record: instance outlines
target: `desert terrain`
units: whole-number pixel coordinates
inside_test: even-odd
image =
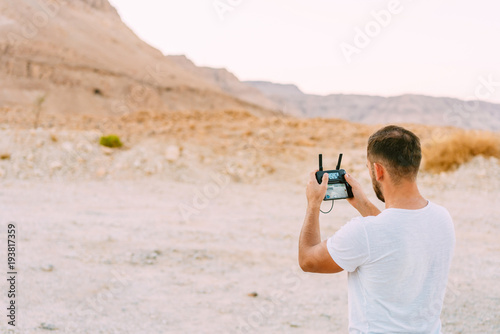
[[[317,168],[317,153],[324,153],[324,166],[335,166],[338,152],[344,153],[343,167],[360,180],[373,201],[382,207],[373,194],[365,165],[365,147],[367,136],[378,127],[331,119],[299,119],[281,116],[260,118],[244,111],[158,113],[146,111],[101,119],[91,115],[64,117],[58,114],[44,114],[37,129],[33,129],[34,113],[5,108],[1,114],[0,159],[2,222],[1,243],[5,246],[7,222],[15,222],[18,227],[19,305],[18,333],[25,333],[326,333],[345,333],[347,329],[347,274],[323,275],[302,273],[297,263],[297,242],[306,204],[304,190],[308,171]],[[499,235],[500,166],[497,158],[478,155],[448,171],[436,172],[424,160],[424,169],[419,176],[420,188],[425,197],[448,208],[455,222],[457,242],[442,318],[444,333],[496,333],[500,331],[500,289],[496,283],[500,277]],[[473,134],[478,138],[485,134],[455,129],[408,125],[422,137],[427,158],[457,132],[462,139]],[[357,213],[345,201],[336,203],[332,213],[320,217],[323,238],[330,236]],[[112,149],[98,145],[100,136],[111,133],[119,135],[125,146]],[[0,328],[6,332],[5,322],[0,322]]]
[[[480,101],[471,110],[470,101],[415,95],[392,97],[335,94],[319,96],[302,93],[296,86],[264,82],[244,83],[228,70],[199,67],[183,55],[166,55],[139,39],[107,0],[0,0],[0,248],[7,250],[8,224],[16,224],[17,308],[16,330],[7,327],[5,308],[0,333],[347,333],[347,274],[322,275],[302,273],[297,262],[297,244],[306,204],[304,191],[308,173],[317,167],[317,155],[323,153],[325,168],[334,168],[339,152],[344,154],[342,167],[361,182],[371,199],[382,209],[384,205],[376,200],[365,164],[367,137],[384,123],[397,122],[416,132],[421,138],[425,156],[419,178],[420,190],[427,199],[447,207],[454,219],[457,241],[442,318],[443,333],[500,333],[500,247],[497,239],[500,231],[500,164],[499,105]],[[320,216],[323,239],[330,236],[358,213],[344,201],[338,202],[330,214]],[[102,136],[117,135],[123,146],[114,148],[101,145]],[[7,280],[2,281],[1,305],[8,305]]]

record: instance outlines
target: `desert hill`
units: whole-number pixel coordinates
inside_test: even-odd
[[[44,108],[53,112],[76,113],[119,114],[140,109],[169,110],[182,110],[245,109],[260,115],[274,114],[265,108],[242,100],[226,92],[196,71],[188,70],[138,38],[121,20],[117,12],[106,0],[100,1],[82,0],[68,1],[22,0],[18,1],[0,0],[0,106],[18,106],[31,108],[37,99],[44,98]]]
[[[244,83],[228,70],[197,66],[184,56],[166,56],[140,39],[121,20],[117,12],[108,1],[77,0],[73,1],[23,0],[16,1],[0,0],[0,107],[36,109],[37,104],[47,112],[76,114],[119,115],[142,110],[167,111],[196,110],[246,110],[256,115],[274,115],[283,112],[291,116],[337,118],[368,124],[377,124],[391,122],[416,123],[496,131],[500,130],[500,105],[479,101],[472,105],[458,99],[412,95],[389,97],[335,94],[324,96],[305,94],[295,86],[256,81]]]
[[[180,67],[192,74],[202,79],[215,85],[228,94],[249,103],[258,105],[271,110],[280,110],[281,106],[277,103],[271,100],[258,89],[239,80],[234,74],[223,68],[217,69],[218,68],[202,67],[196,66],[193,62],[183,55],[167,56],[167,58],[175,63]]]
[[[418,95],[406,95],[391,97],[333,94],[325,96],[305,94],[296,86],[260,81],[248,81],[247,84],[258,89],[270,99],[279,105],[284,106],[283,111],[294,116],[309,117],[338,118],[368,124],[398,122],[428,124],[439,126],[454,126],[463,128],[496,131],[500,131],[500,105],[481,101],[470,103],[458,99],[443,97],[434,97]]]

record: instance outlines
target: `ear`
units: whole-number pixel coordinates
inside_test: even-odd
[[[378,163],[373,163],[374,167],[375,177],[377,181],[381,181],[384,177],[386,172],[384,167]]]

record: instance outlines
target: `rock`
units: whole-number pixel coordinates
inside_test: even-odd
[[[156,172],[158,173],[162,172],[163,169],[163,165],[159,160],[156,164],[155,169],[156,167]]]
[[[97,169],[96,174],[96,176],[100,177],[104,177],[107,173],[107,171],[104,167],[100,167],[102,168]]]
[[[156,259],[159,254],[160,256],[161,252],[156,250],[152,252],[147,255],[147,258],[150,259]]]
[[[55,325],[47,323],[41,323],[39,327],[40,328],[45,330],[49,330],[53,331],[58,329]]]
[[[62,163],[58,161],[55,161],[51,162],[49,166],[51,170],[58,170],[62,168]]]
[[[70,152],[72,152],[74,150],[73,145],[71,142],[64,142],[62,145],[62,147],[65,151]]]
[[[180,156],[181,151],[179,147],[176,145],[171,145],[166,148],[165,155],[166,160],[170,162],[174,162],[178,160]]]
[[[155,168],[153,167],[147,167],[144,169],[144,173],[147,175],[153,175],[155,172]]]
[[[89,142],[85,141],[80,141],[77,145],[77,150],[87,153],[89,153],[93,151],[93,147],[92,146]]]
[[[214,258],[212,257],[214,256],[203,253],[199,253],[197,250],[196,252],[193,256],[193,259],[196,260],[210,260]]]
[[[48,272],[52,272],[54,268],[55,267],[51,264],[46,264],[42,266],[39,268],[43,271]]]
[[[101,151],[106,155],[111,155],[113,153],[113,149],[108,147],[102,146],[101,147]]]

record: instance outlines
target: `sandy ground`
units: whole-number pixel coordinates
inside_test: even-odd
[[[305,208],[304,185],[299,182],[287,183],[274,177],[254,184],[243,184],[214,173],[194,182],[182,182],[154,176],[125,180],[100,180],[88,181],[3,179],[0,190],[2,217],[0,239],[1,247],[5,250],[7,222],[15,222],[18,227],[18,246],[19,294],[18,333],[245,333],[347,333],[347,274],[323,275],[302,273],[297,264],[297,242]],[[500,207],[498,161],[476,159],[456,172],[437,176],[423,175],[421,190],[427,198],[448,208],[454,218],[457,242],[442,319],[444,333],[500,333],[500,247],[498,242]],[[346,202],[338,202],[332,213],[321,217],[322,237],[331,235],[356,213]],[[6,319],[1,318],[0,330],[6,333]],[[6,305],[6,295],[2,293],[2,305]],[[3,292],[7,287],[5,281],[0,285]],[[477,170],[486,170],[484,175],[477,175]],[[362,180],[369,190],[366,175]]]
[[[365,164],[366,138],[375,128],[336,120],[302,120],[287,118],[257,118],[246,113],[222,112],[211,114],[195,112],[165,114],[145,112],[102,120],[85,116],[63,119],[46,116],[41,128],[32,130],[29,116],[12,111],[0,114],[0,247],[0,257],[6,262],[7,224],[12,221],[17,225],[18,307],[18,333],[336,333],[347,333],[347,274],[323,275],[302,273],[297,263],[297,243],[305,209],[304,185],[308,170],[316,167],[317,153],[324,153],[325,168],[333,167],[340,150],[344,153],[343,167],[356,176],[371,194],[371,186]],[[448,208],[455,220],[457,244],[442,318],[444,333],[500,333],[500,247],[498,241],[500,229],[500,165],[498,159],[477,157],[453,172],[438,174],[423,172],[419,178],[422,192],[427,198]],[[345,202],[338,202],[332,213],[321,217],[322,234],[326,239],[357,213]],[[435,144],[442,135],[454,129],[429,128],[415,127],[426,146]],[[100,135],[118,133],[125,143],[125,148],[114,150],[99,146]],[[7,305],[7,283],[4,279],[0,285],[2,309]],[[6,309],[0,325],[0,333],[7,333]]]

